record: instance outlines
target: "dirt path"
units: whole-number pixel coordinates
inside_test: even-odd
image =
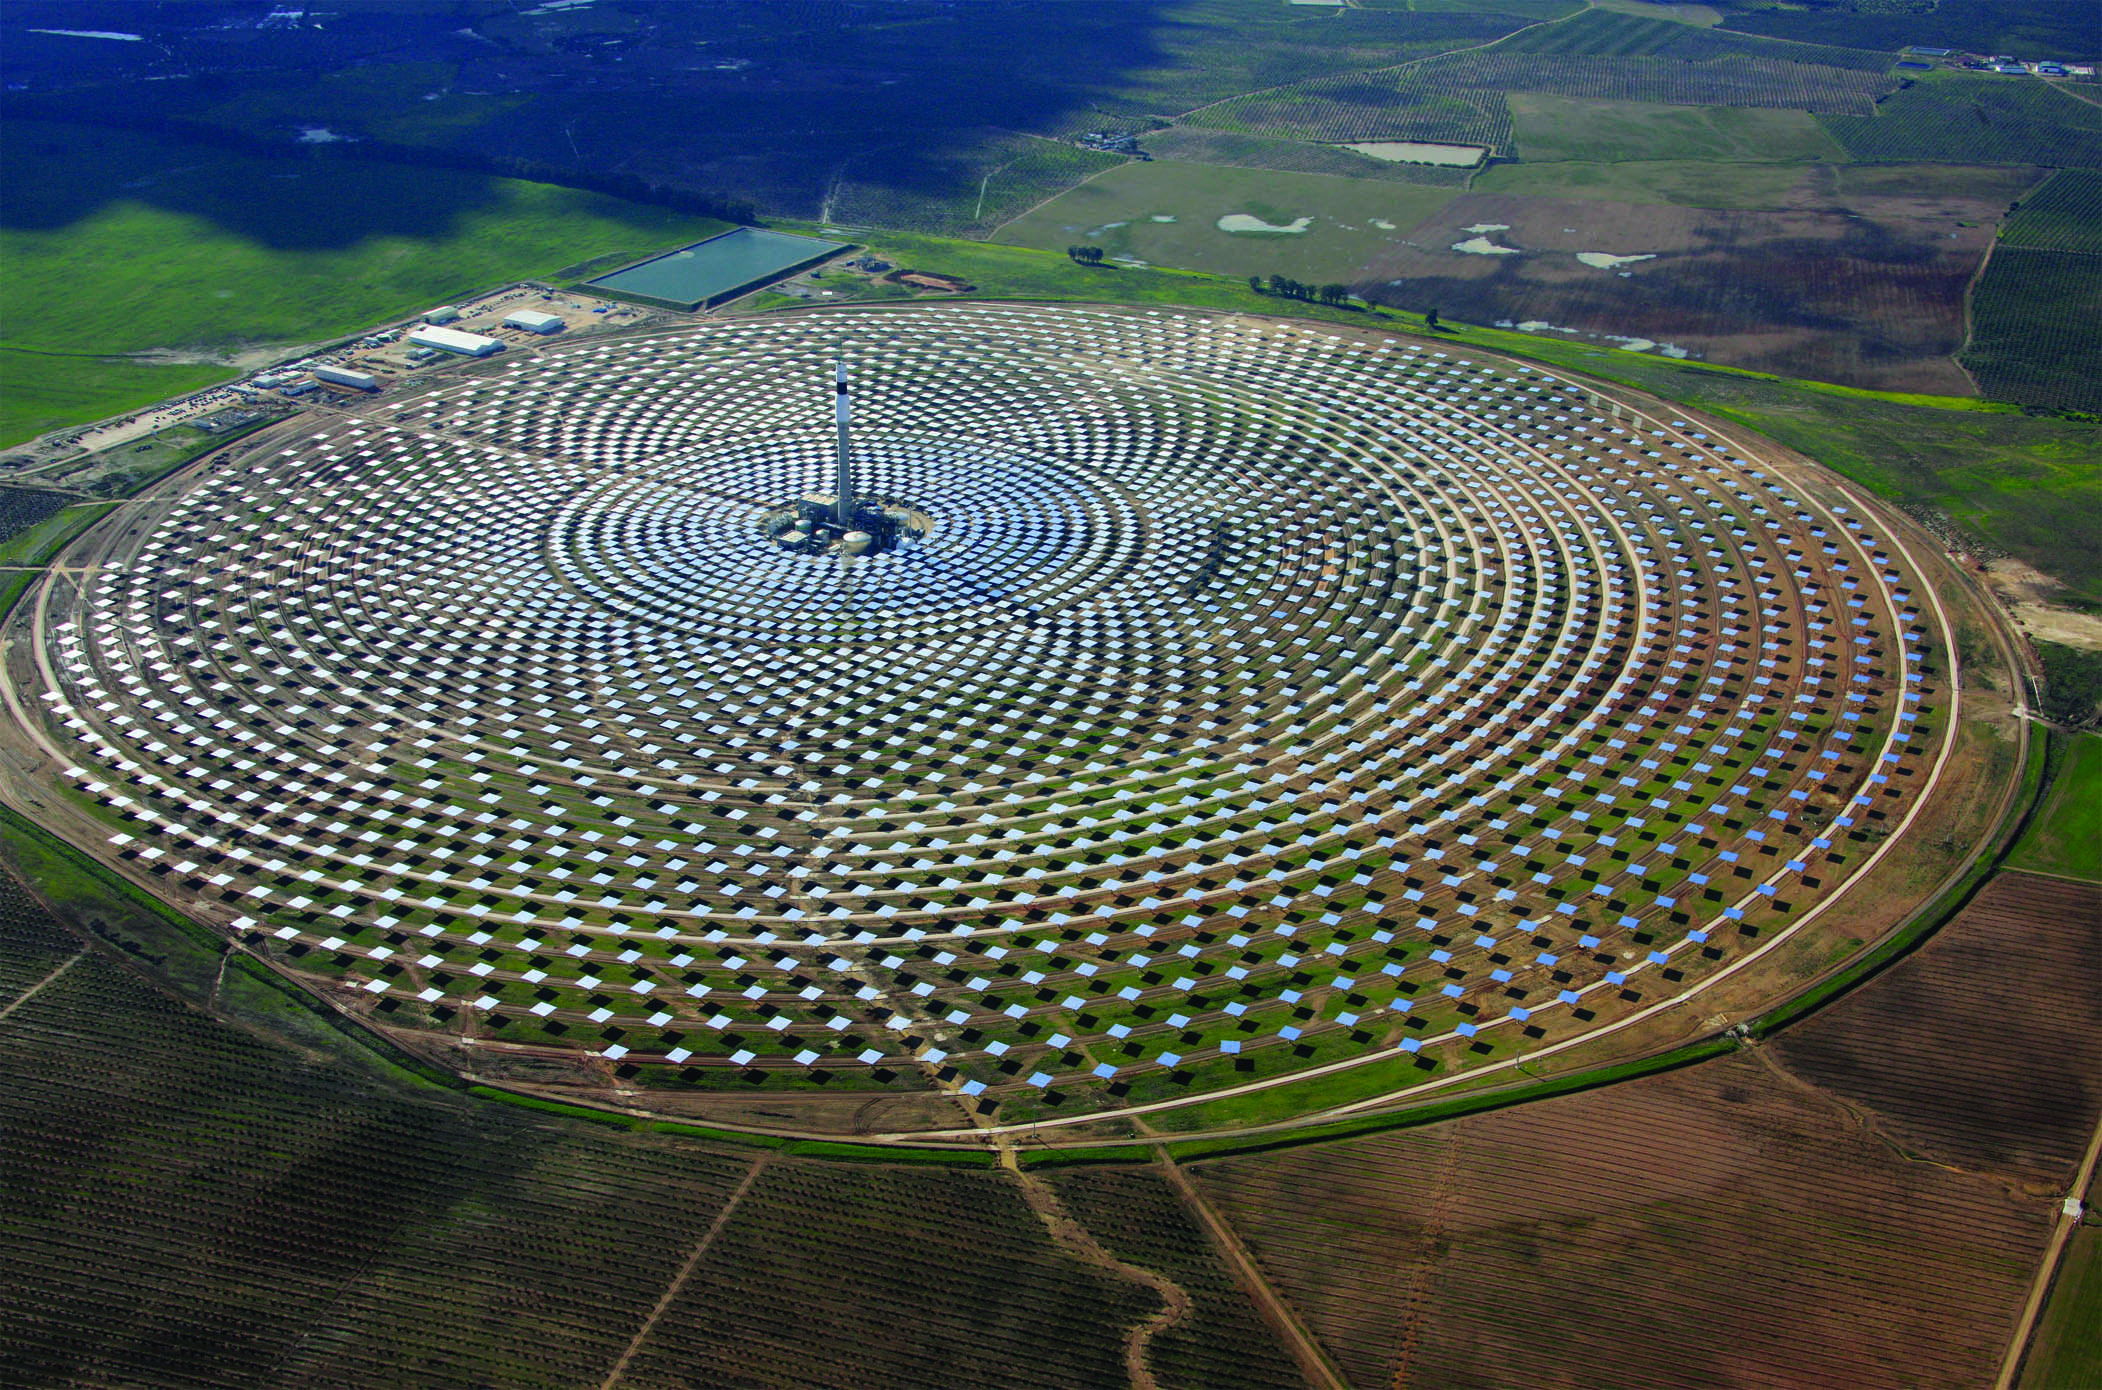
[[[1020,1166],[1014,1146],[1003,1142],[999,1147],[1000,1164],[1016,1182],[1027,1205],[1042,1220],[1055,1243],[1086,1262],[1153,1290],[1164,1302],[1159,1311],[1135,1324],[1126,1335],[1124,1361],[1131,1390],[1158,1390],[1158,1383],[1147,1362],[1147,1352],[1152,1339],[1187,1316],[1193,1304],[1189,1294],[1170,1279],[1154,1270],[1119,1259],[1098,1242],[1084,1225],[1070,1215],[1048,1182]]]
[[[2012,1390],[2064,1251],[2081,1219],[2062,1205],[2056,1223],[2010,1342],[2006,1356],[1994,1384],[1994,1390]],[[2098,1124],[2090,1139],[2080,1168],[2070,1188],[2068,1199],[2077,1203],[2090,1189],[2102,1152],[2102,1122]]]
[[[1320,75],[1329,78],[1370,75],[1389,72],[1436,59],[1485,49],[1535,29],[1565,23],[1593,7],[1588,3],[1583,8],[1554,19],[1539,21],[1481,43],[1472,44],[1408,59],[1400,63],[1380,67]],[[1178,123],[1197,113],[1245,97],[1280,91],[1312,79],[1301,78],[1285,83],[1238,93],[1191,108],[1174,116],[1173,120]]]
[[[767,1164],[768,1155],[762,1152],[753,1162],[740,1182],[675,1274],[651,1311],[601,1385],[599,1390],[612,1390],[661,1317],[678,1295],[707,1251],[739,1206],[741,1201]]]
[[[90,951],[84,949],[62,963],[0,1010],[0,1021],[5,1019],[46,987],[60,978]]]
[[[1431,1300],[1431,1290],[1446,1246],[1445,1231],[1452,1209],[1460,1157],[1461,1129],[1449,1128],[1435,1198],[1420,1238],[1421,1252],[1415,1264],[1403,1310],[1404,1327],[1390,1382],[1392,1390],[1407,1390],[1410,1365],[1419,1346]]]
[[[1310,1384],[1325,1390],[1351,1390],[1320,1346],[1300,1322],[1295,1312],[1276,1294],[1237,1232],[1204,1198],[1164,1146],[1154,1150],[1166,1178],[1187,1207],[1200,1219],[1217,1248],[1233,1267],[1237,1279],[1257,1303],[1258,1309],[1280,1334]]]

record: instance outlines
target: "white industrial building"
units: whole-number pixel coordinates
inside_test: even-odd
[[[327,365],[317,365],[312,370],[312,375],[322,381],[368,391],[377,391],[379,387],[378,379],[370,373],[353,369]]]
[[[457,321],[460,317],[460,312],[456,307],[448,305],[435,308],[423,315],[425,322],[436,324],[443,324]]]
[[[485,357],[503,350],[504,345],[498,340],[480,335],[441,327],[422,325],[412,330],[407,337],[412,344],[466,356]]]
[[[540,334],[551,334],[561,331],[565,325],[563,320],[555,315],[536,310],[524,309],[509,314],[504,321],[505,325]]]

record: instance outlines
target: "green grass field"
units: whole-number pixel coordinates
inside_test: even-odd
[[[15,349],[0,343],[0,449],[54,430],[134,410],[230,378],[229,368],[205,365],[148,363],[125,358]],[[0,247],[6,243],[6,233],[0,233]]]
[[[2018,1382],[2019,1390],[2061,1390],[2102,1385],[2102,1232],[2089,1220],[2069,1241]],[[2087,1199],[2093,1203],[2096,1193],[2091,1189]]]
[[[998,242],[1055,250],[1078,244],[1101,246],[1110,256],[1130,255],[1149,264],[1183,267],[1239,276],[1276,273],[1311,282],[1345,280],[1457,194],[1455,189],[1341,177],[1154,161],[1123,166],[1059,197],[996,233]],[[1251,216],[1271,226],[1289,226],[1308,218],[1303,231],[1239,233],[1220,230],[1218,220],[1233,213]]]
[[[1942,407],[1819,389],[1819,385],[1765,380],[1601,350],[1588,360],[1580,348],[1572,367],[1619,379],[1749,426],[1831,467],[1889,501],[1936,508],[1989,543],[2067,583],[2075,601],[2102,605],[2102,425],[2016,412]]]
[[[71,539],[85,530],[115,506],[114,502],[76,504],[59,511],[0,543],[0,566],[40,566],[46,563]]]
[[[2102,735],[2090,732],[2072,737],[2055,780],[2027,833],[2007,859],[2010,867],[2102,882]]]
[[[4,446],[60,425],[97,419],[228,376],[223,366],[154,366],[126,355],[164,349],[226,351],[256,344],[318,342],[512,280],[542,276],[587,258],[616,250],[637,254],[722,229],[723,223],[549,185],[330,158],[263,159],[133,134],[25,120],[10,128],[11,197],[0,223],[0,256],[8,270]]]
[[[1517,154],[1526,162],[1578,161],[1608,163],[1647,160],[1751,162],[1837,161],[1846,158],[1843,149],[1810,115],[1802,111],[1719,106],[1697,107],[1648,102],[1580,99],[1532,93],[1513,93],[1509,98]]]
[[[1603,200],[1637,204],[1756,210],[1785,206],[1791,192],[1803,182],[1803,167],[1790,163],[1750,163],[1647,161],[1612,163],[1548,162],[1496,164],[1475,177],[1472,192]]]

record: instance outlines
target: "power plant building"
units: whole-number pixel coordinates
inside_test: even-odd
[[[561,331],[566,326],[560,317],[540,311],[526,309],[511,313],[504,320],[505,325],[540,334],[553,334]]]
[[[410,331],[407,339],[411,344],[465,356],[486,357],[502,351],[505,346],[499,340],[476,334],[440,327],[422,325]]]
[[[372,374],[358,370],[327,365],[320,365],[312,368],[312,375],[322,381],[367,391],[377,391],[379,387],[378,379]]]

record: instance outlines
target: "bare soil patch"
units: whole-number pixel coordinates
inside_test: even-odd
[[[2066,591],[2066,586],[2031,566],[2010,557],[2000,557],[1983,566],[1983,572],[1991,589],[2023,632],[2031,637],[2092,650],[2102,650],[2102,616],[2074,611],[2056,605]]]

